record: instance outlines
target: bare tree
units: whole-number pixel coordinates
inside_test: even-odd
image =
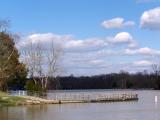
[[[45,87],[47,87],[48,81],[49,76],[50,77],[54,79],[54,77],[55,79],[57,74],[60,70],[60,68],[58,64],[60,59],[59,59],[62,53],[62,50],[60,46],[58,47],[57,48],[53,41],[52,39],[51,44],[47,53],[48,53],[47,58],[48,68],[47,66],[48,71],[47,69],[47,75],[45,81]]]
[[[48,81],[48,80],[50,77],[54,78],[56,74],[57,72],[58,74],[59,69],[58,62],[59,64],[59,59],[61,52],[61,51],[60,47],[57,47],[55,46],[53,41],[51,41],[51,42],[48,47],[48,44],[47,47],[43,44],[40,42],[35,43],[31,43],[23,50],[24,60],[28,67],[29,72],[29,76],[34,79],[35,84],[38,84],[35,78],[39,77],[38,78],[40,81],[42,89],[47,89]]]
[[[33,78],[35,84],[37,84],[36,80],[35,79],[36,66],[35,68],[36,64],[36,60],[35,57],[36,59],[34,48],[32,43],[30,43],[30,45],[22,49],[24,50],[22,51],[21,51],[23,56],[22,60],[23,58],[24,62],[26,65],[29,72],[28,75],[30,78]]]
[[[152,64],[152,68],[153,72],[156,76],[159,75],[160,75],[160,63],[158,62],[154,62],[156,63]]]
[[[158,55],[155,59],[154,57],[154,63],[152,64],[152,68],[155,81],[156,79],[156,84],[155,88],[158,89],[160,88],[160,62],[159,58],[160,58]]]

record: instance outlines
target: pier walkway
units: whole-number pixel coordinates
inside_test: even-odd
[[[87,92],[89,93],[82,92],[78,93],[73,92],[75,93],[70,92],[64,93],[42,93],[35,92],[17,91],[11,91],[10,94],[17,96],[21,96],[26,98],[30,98],[32,101],[33,102],[37,102],[50,103],[54,104],[55,103],[83,103],[100,102],[111,102],[134,101],[138,100],[138,95],[139,94],[130,92],[114,93],[104,93],[106,92],[99,93],[95,93],[97,94],[90,92],[92,93]]]

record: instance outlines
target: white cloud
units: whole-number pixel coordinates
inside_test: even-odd
[[[154,63],[152,61],[144,60],[139,60],[141,61],[137,61],[133,62],[134,67],[135,66],[141,67],[145,66],[143,67],[147,66],[150,66]]]
[[[120,17],[116,17],[118,18],[109,19],[111,20],[106,20],[102,22],[102,26],[107,29],[117,29],[127,27],[132,27],[136,24],[132,21],[124,21],[124,19]]]
[[[68,40],[72,39],[72,36],[70,35],[59,35],[51,33],[47,33],[43,34],[33,34],[23,37],[22,39],[17,45],[18,48],[22,48],[27,46],[31,44],[31,43],[34,44],[40,43],[47,44],[51,43],[52,41],[57,44],[60,44],[67,41]]]
[[[108,45],[107,41],[100,39],[94,39],[90,38],[92,39],[78,40],[75,39],[69,40],[65,43],[63,43],[64,49],[66,49],[70,51],[72,50],[85,51],[90,51],[94,50],[92,51],[103,48],[104,47],[108,46]]]
[[[146,47],[142,48],[136,49],[125,49],[124,52],[125,55],[145,55],[149,56],[156,55],[160,55],[160,50],[153,49]]]
[[[122,33],[118,33],[114,38],[112,42],[115,43],[128,43],[132,41],[133,39],[133,38],[129,33],[125,32],[120,32]]]
[[[33,45],[38,43],[42,43],[43,44],[47,47],[51,42],[54,42],[55,45],[57,45],[61,46],[64,50],[64,51],[73,52],[82,52],[91,51],[95,51],[106,48],[110,45],[112,44],[113,45],[121,44],[125,44],[130,48],[136,47],[137,45],[137,43],[133,38],[128,32],[121,32],[112,37],[100,38],[95,38],[81,39],[76,39],[71,35],[59,35],[51,33],[41,34],[32,34],[25,37],[17,44],[17,46],[19,49],[29,45],[32,43]]]
[[[81,40],[76,39],[71,35],[58,35],[50,33],[45,33],[47,34],[33,34],[23,38],[23,40],[17,44],[18,49],[19,48],[24,48],[22,47],[27,46],[32,43],[32,44],[41,43],[45,45],[46,46],[50,44],[51,42],[55,42],[53,43],[60,46],[66,51],[78,52],[87,51],[93,51],[99,49],[100,49],[107,46],[108,44],[106,40],[101,39],[97,38],[93,38]]]
[[[143,28],[153,30],[160,30],[160,7],[156,7],[158,8],[151,9],[149,10],[144,12],[141,17],[140,22],[140,26]]]
[[[104,49],[102,50],[96,52],[98,53],[96,53],[98,57],[112,56],[114,56],[120,54],[116,51],[115,51],[108,49]]]
[[[104,65],[106,63],[102,60],[100,59],[97,59],[89,61],[89,64],[92,65]]]
[[[132,50],[127,48],[127,49],[124,50],[123,54],[126,55],[134,55],[138,52],[136,50]]]
[[[131,48],[135,48],[139,45],[138,44],[133,38],[132,35],[131,35],[127,32],[121,32],[119,33],[112,38],[113,37],[108,38],[108,42],[112,44],[128,44],[128,47]]]
[[[146,55],[159,55],[160,53],[160,51],[159,50],[155,50],[147,47],[143,48],[140,48],[138,52],[141,54]]]

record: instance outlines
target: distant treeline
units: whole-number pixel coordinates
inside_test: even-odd
[[[57,77],[55,82],[51,80],[49,89],[57,88],[60,89],[160,89],[160,76],[154,75],[156,74],[138,73],[134,74],[124,73],[115,73],[111,74],[102,75],[90,76],[86,76],[76,77],[72,76],[62,77]],[[55,86],[56,84],[56,88]]]

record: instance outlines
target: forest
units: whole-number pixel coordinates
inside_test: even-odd
[[[118,73],[113,73],[100,75],[90,76],[84,76],[76,77],[72,75],[71,76],[61,77],[57,77],[56,80],[50,80],[49,90],[50,89],[88,89],[160,89],[160,77],[159,75],[144,73],[146,72],[140,72],[132,74],[130,73],[125,72],[122,72]]]

